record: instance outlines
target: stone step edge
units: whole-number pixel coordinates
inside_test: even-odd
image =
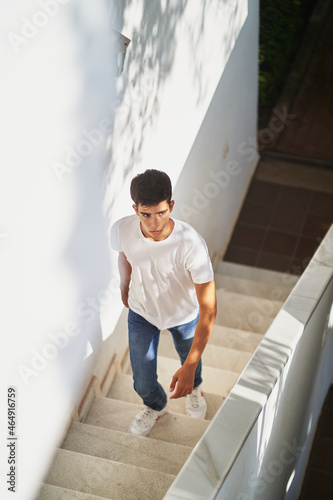
[[[77,481],[75,473],[70,475],[66,474],[67,478],[64,485],[64,478],[62,474],[63,467],[67,467],[68,461],[77,468],[79,463],[81,467],[87,467],[90,471],[92,467],[95,474],[101,469],[103,475],[109,469],[117,482],[117,474],[120,472],[122,476],[130,477],[132,482],[139,480],[143,481],[147,477],[151,477],[153,475],[160,480],[164,479],[170,484],[175,480],[176,475],[158,471],[153,471],[141,467],[106,459],[62,449],[58,449],[55,455],[54,460],[49,470],[49,474],[45,480],[46,484],[51,484],[74,491],[83,492],[72,485]],[[113,493],[109,492],[96,494],[93,492],[88,494],[99,496],[104,499],[112,500]],[[117,490],[119,485],[113,484]],[[98,484],[100,483],[94,483],[94,489]]]
[[[207,365],[203,365],[203,368],[205,371],[218,372],[222,377],[224,373],[225,374],[231,375],[239,377],[239,376],[241,372],[229,370],[225,370],[220,368],[212,367]],[[169,358],[165,356],[159,355],[157,357],[157,367],[159,364],[159,360],[163,362],[164,361],[169,360],[170,363],[175,363],[179,361],[179,369],[180,367],[180,361],[174,358]],[[131,375],[132,373],[131,369],[126,373]],[[209,389],[204,391],[209,393]],[[210,394],[214,394],[216,393],[212,393]]]
[[[106,431],[111,434],[111,433],[116,434],[121,434],[124,436],[130,436],[130,439],[135,439],[139,441],[144,440],[153,446],[157,446],[160,444],[160,440],[150,437],[139,436],[122,431],[99,426],[83,422],[72,422],[77,427],[81,427],[85,426],[88,428],[101,429],[101,432]],[[192,447],[175,443],[163,442],[171,445],[177,447],[185,449],[188,451],[192,451]],[[78,452],[64,448],[60,447],[59,449],[70,451],[73,451],[74,453],[78,453],[86,455],[85,453]],[[106,397],[105,399],[114,399],[112,398]],[[95,457],[95,455],[88,455],[90,456]],[[169,411],[167,413],[175,413]],[[125,375],[124,373],[119,375]],[[99,458],[104,458],[102,457],[96,457]],[[134,402],[130,404],[135,404]],[[103,459],[106,460],[108,459]]]
[[[258,303],[262,302],[269,302],[277,306],[282,307],[284,303],[284,301],[265,298],[260,297],[252,295],[243,294],[235,292],[229,291],[223,288],[218,288],[216,289],[217,297],[217,302],[219,302],[219,295],[223,295],[228,298],[233,298],[237,299],[237,297],[242,297],[245,301],[250,302],[251,300]]]
[[[232,338],[234,337],[239,340],[251,338],[256,340],[260,342],[266,333],[257,332],[225,325],[216,323],[214,323],[212,331],[209,340],[210,345],[220,345],[215,343],[218,341],[215,337],[219,336],[223,337],[224,336],[229,336]],[[237,348],[236,350],[243,351],[244,349]],[[244,352],[254,352],[252,351],[246,351]]]
[[[251,280],[246,280],[243,278],[239,278],[231,276],[220,275],[216,275],[215,280],[216,290],[223,290],[243,295],[245,295],[268,300],[277,300],[283,302],[285,301],[291,292],[291,288],[286,286],[279,285],[259,282]]]
[[[95,398],[95,401],[102,402],[107,405],[111,402],[115,402],[117,405],[118,403],[128,407],[128,409],[132,409],[134,410],[136,408],[138,412],[144,407],[144,404],[138,404],[104,396],[99,396]],[[177,418],[188,419],[189,423],[198,420],[202,420],[200,419],[194,419],[190,416],[174,412],[170,410],[168,410],[168,414],[172,416],[176,419]],[[80,422],[87,425],[94,425],[96,424],[90,424],[87,422]],[[108,429],[108,427],[104,427],[99,425],[96,425],[97,427],[100,427]],[[234,372],[231,373],[235,374]],[[207,391],[204,392],[207,393]],[[151,439],[153,438],[148,438]],[[183,446],[185,445],[180,445]]]
[[[109,405],[115,404],[119,406],[121,405],[127,408],[127,410],[133,411],[134,415],[143,409],[144,405],[130,402],[113,398],[105,397],[97,397],[96,400],[97,404],[101,403],[106,406],[111,406]],[[187,421],[190,426],[198,423],[199,427],[203,421],[206,425],[210,425],[210,420],[202,419],[195,419],[185,414],[178,413],[168,409],[168,413],[169,417],[183,422]],[[104,426],[103,424],[92,422],[85,422],[83,423],[106,429],[110,429],[112,427]],[[177,445],[178,443],[171,441],[166,441]],[[149,439],[154,439],[154,438],[149,435]],[[179,444],[182,446],[188,446],[185,444]],[[160,438],[156,438],[157,441],[160,441]],[[223,397],[223,404],[225,400]],[[109,410],[112,411],[112,409]]]
[[[73,459],[78,454],[81,458],[83,457],[93,461],[100,464],[105,463],[112,464],[118,466],[119,468],[123,467],[127,467],[133,469],[133,471],[138,470],[143,473],[150,470],[143,467],[133,465],[125,463],[118,462],[114,460],[98,457],[84,453],[77,452],[61,448],[58,448],[55,454],[54,461],[60,459],[62,455],[69,455],[67,454],[73,455]],[[155,471],[157,473],[167,476],[176,477],[176,475],[168,473]],[[70,491],[72,489],[67,487]],[[53,465],[52,465],[50,469],[51,470]],[[50,483],[44,483],[47,484],[52,484]],[[75,491],[80,491],[78,490],[72,490]]]
[[[205,419],[195,418],[185,415],[168,411],[166,415],[158,421],[158,425],[154,426],[149,436],[158,440],[189,446],[193,448],[206,430],[211,421]],[[122,401],[115,399],[106,399],[97,399],[87,419],[87,423],[101,427],[110,428],[127,431],[130,424],[137,413],[137,408],[142,409],[142,405]]]
[[[219,263],[214,273],[217,274],[234,277],[249,279],[257,282],[280,285],[281,284],[288,287],[293,287],[299,279],[299,276],[272,270],[250,266],[222,260]]]
[[[206,349],[213,349],[217,351],[225,352],[226,354],[230,354],[230,356],[237,356],[237,354],[244,355],[250,353],[245,351],[231,347],[223,346],[210,343],[209,339],[207,344],[203,353],[204,354]],[[169,335],[164,333],[163,335],[165,336],[164,339],[163,339],[159,339],[167,345],[165,346],[169,346],[169,343],[173,348],[173,344],[171,334],[170,335],[171,339],[165,339],[165,338]],[[175,357],[174,352],[172,357],[171,355],[171,359],[175,359]],[[178,357],[177,352],[174,347],[174,351]],[[164,357],[170,357],[165,355]],[[179,359],[179,357],[177,358],[176,359]]]
[[[280,284],[271,282],[261,281],[253,279],[240,276],[235,276],[227,274],[215,273],[215,282],[223,281],[223,279],[231,280],[235,282],[235,283],[244,282],[248,284],[252,287],[259,286],[266,288],[275,288],[290,292],[293,287],[287,284]],[[216,284],[216,288],[223,288],[223,287]],[[248,293],[245,294],[248,295]]]
[[[223,329],[227,331],[240,332],[240,334],[244,334],[248,335],[253,336],[253,335],[263,337],[261,336],[265,335],[259,332],[254,332],[249,330],[223,325],[218,324],[214,323],[213,328],[213,330],[217,328],[218,329]]]
[[[130,379],[132,384],[133,384],[133,376],[131,373],[125,372],[120,372],[122,373],[117,373],[115,380],[120,377],[124,377],[129,380]],[[204,390],[205,395],[212,397],[224,397],[213,392],[209,392],[209,390],[205,389]],[[116,401],[124,401],[126,400],[120,399],[118,400],[115,398],[110,397],[109,395],[112,390],[112,385],[110,389],[110,390],[106,396],[103,396],[103,398],[108,399],[113,399]],[[236,372],[233,372],[226,370],[219,370],[230,373],[234,375],[240,375]],[[179,414],[176,412],[172,412],[170,409],[169,412],[174,413],[177,415]],[[164,389],[164,390],[169,387],[167,385]],[[140,406],[144,406],[143,402]],[[79,423],[85,424],[85,422],[81,422]],[[162,381],[160,385],[163,385]],[[132,386],[132,388],[134,392],[133,385]]]
[[[51,499],[62,499],[64,494],[66,494],[66,499],[69,495],[73,495],[73,500],[78,498],[84,500],[106,500],[106,498],[87,493],[82,492],[77,490],[74,490],[67,488],[46,483],[42,483],[36,500],[50,500],[50,494],[52,495]],[[53,496],[54,493],[58,496]],[[76,495],[79,494],[79,497]]]
[[[124,373],[118,373],[114,381],[114,385],[111,388],[107,397],[111,399],[115,399],[123,401],[134,402],[134,403],[143,404],[141,399],[134,390],[133,385],[133,380],[131,375]],[[224,402],[226,396],[207,392],[203,386],[204,392],[204,396],[207,403],[207,412],[204,420],[210,421],[214,416]],[[185,398],[169,400],[169,411],[186,416],[186,403]],[[166,393],[168,393],[168,386],[166,385],[160,380],[161,383]],[[119,390],[121,387],[126,388],[126,391]]]
[[[132,383],[133,378],[131,373],[121,372],[116,375],[115,379],[116,381],[116,378],[120,378],[125,377],[126,379],[130,379]],[[222,398],[223,397],[214,393],[209,392],[209,390],[205,389],[204,390],[204,394],[210,397]],[[108,395],[104,398],[109,399],[115,399],[117,398],[113,398]],[[112,390],[112,387],[111,386],[109,393],[108,393],[109,395]],[[173,413],[178,414],[177,412],[172,412],[170,409],[169,412]],[[234,374],[237,372],[229,372]],[[80,422],[83,424],[85,424],[85,422]],[[127,401],[125,400],[118,400],[121,401]],[[140,405],[143,406],[143,403]]]
[[[101,458],[119,463],[140,467],[147,470],[167,473],[173,475],[177,475],[188,458],[192,451],[193,447],[186,445],[164,441],[154,438],[134,435],[125,431],[101,427],[93,425],[74,422],[62,446],[62,449],[85,455],[89,455],[93,457]]]
[[[253,332],[249,330],[242,329],[219,324],[215,323],[212,330],[212,334],[209,338],[207,345],[213,346],[220,347],[224,349],[229,349],[243,353],[253,353],[253,350],[235,348],[222,345],[216,343],[213,337],[220,335],[228,335],[232,336],[234,331],[235,336],[242,337],[243,334],[246,338],[251,337],[255,339],[260,342],[265,334],[258,332]],[[127,362],[123,365],[127,368],[117,373],[131,373],[131,369],[129,351],[127,351]],[[161,335],[171,333],[167,330],[162,330]]]
[[[215,345],[208,342],[201,357],[204,366],[229,371],[233,371],[240,374],[248,362],[253,352],[248,352],[241,350],[219,345]],[[161,340],[159,348],[158,356],[179,361],[178,353],[174,347],[172,339],[165,335]]]

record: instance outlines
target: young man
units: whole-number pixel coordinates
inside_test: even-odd
[[[146,406],[132,421],[129,431],[134,434],[147,436],[158,419],[167,412],[168,404],[167,395],[157,379],[157,349],[161,330],[166,329],[170,331],[182,365],[173,376],[170,385],[171,399],[175,398],[186,397],[186,413],[195,418],[204,418],[207,407],[201,389],[201,356],[210,335],[216,314],[216,300],[213,270],[205,242],[189,224],[170,218],[174,205],[170,178],[163,171],[147,170],[142,174],[137,175],[131,182],[131,196],[134,202],[134,215],[122,218],[113,225],[111,232],[112,247],[119,252],[120,289],[123,303],[129,310],[128,321],[130,357],[133,373],[134,387]]]

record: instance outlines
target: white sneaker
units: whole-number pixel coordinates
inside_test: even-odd
[[[207,407],[206,401],[205,401],[202,390],[201,385],[193,389],[192,393],[186,396],[186,414],[194,418],[200,418],[204,419],[206,415]]]
[[[150,408],[146,407],[136,415],[130,425],[129,430],[130,433],[141,436],[148,436],[156,421],[168,411],[168,402],[165,407],[161,411],[157,411]]]

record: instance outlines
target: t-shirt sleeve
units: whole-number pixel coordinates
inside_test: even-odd
[[[211,260],[209,256],[208,249],[206,243],[202,237],[197,233],[192,239],[191,243],[189,246],[186,257],[186,269],[190,272],[193,283],[197,284],[201,284],[209,282],[214,279],[214,274],[212,265]]]
[[[119,232],[120,220],[118,220],[111,228],[111,245],[112,249],[120,252],[121,250],[120,236]]]

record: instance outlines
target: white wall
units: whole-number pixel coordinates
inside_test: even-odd
[[[247,6],[247,15],[230,57],[222,72],[212,99],[177,182],[174,194],[176,201],[174,215],[190,223],[204,236],[215,264],[225,252],[252,176],[258,160],[256,145],[257,121],[258,27],[259,20],[258,1],[250,1]],[[237,25],[236,18],[228,23],[231,28],[231,34]],[[238,8],[243,7],[245,14],[245,2],[240,2]],[[216,56],[215,63],[218,68],[218,57]],[[233,2],[227,2],[228,6]]]
[[[81,395],[103,339],[99,315],[99,302],[109,300],[111,296],[100,292],[107,287],[111,276],[111,267],[103,203],[106,154],[110,131],[101,132],[100,118],[112,118],[111,105],[115,95],[111,45],[108,41],[109,25],[107,4],[102,0],[91,2],[83,0],[29,1],[1,3],[1,157],[0,232],[2,236],[0,251],[1,329],[2,337],[1,360],[1,419],[2,429],[0,447],[1,469],[0,498],[12,498],[4,480],[9,468],[5,440],[7,405],[6,392],[9,385],[17,390],[17,499],[29,499],[47,468],[54,446],[58,444],[73,404]],[[93,129],[100,129],[89,141],[85,134]]]
[[[30,499],[47,470],[53,449],[60,442],[72,407],[78,404],[92,373],[102,374],[116,343],[115,326],[122,310],[118,292],[116,260],[109,246],[108,235],[111,222],[131,212],[129,185],[131,177],[149,167],[167,171],[173,182],[177,199],[176,216],[189,219],[206,237],[212,254],[224,247],[254,167],[256,152],[248,143],[249,136],[255,136],[256,98],[257,2],[242,0],[177,0],[172,1],[138,0],[34,0],[24,1],[14,0],[1,8],[1,157],[0,230],[1,302],[4,306],[1,321],[2,342],[1,357],[1,408],[5,408],[7,387],[15,387],[17,396],[18,478],[18,499]],[[209,199],[209,207],[198,208],[193,201],[193,189],[205,186],[210,170],[216,173],[230,168],[229,187]],[[131,39],[122,76],[115,79],[112,65],[111,26]],[[223,215],[218,222],[224,226],[217,238],[213,226],[204,225],[204,219],[217,211]],[[5,439],[3,435],[0,442],[1,477],[5,477],[8,467]],[[7,412],[1,410],[1,428],[6,430]],[[9,493],[3,481],[0,486],[1,497]],[[193,204],[198,213],[189,214],[187,208]],[[239,164],[226,167],[231,159]],[[238,165],[243,173],[235,175]]]

